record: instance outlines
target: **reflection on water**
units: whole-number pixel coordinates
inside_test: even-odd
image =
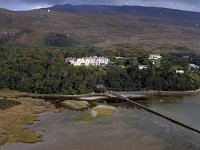
[[[154,110],[155,111],[165,115],[169,117],[179,121],[192,127],[196,129],[200,130],[200,95],[196,95],[194,96],[190,96],[178,97],[172,96],[174,97],[151,97],[150,99],[146,100],[139,100],[136,102],[138,102]]]
[[[113,115],[88,122],[82,122],[74,123],[74,119],[79,117],[85,113],[91,110],[86,110],[85,112],[81,111],[64,110],[59,113],[45,113],[40,115],[40,121],[35,123],[31,128],[33,129],[42,128],[46,129],[46,133],[44,133],[44,142],[40,143],[32,144],[25,144],[21,143],[15,144],[7,144],[0,148],[2,150],[81,150],[124,150],[128,149],[147,150],[159,150],[164,149],[169,150],[200,150],[200,135],[196,133],[176,125],[164,119],[154,115],[141,109],[135,108],[127,108],[125,104],[124,106],[120,108],[119,107],[120,111]]]
[[[40,121],[29,127],[35,129],[41,128],[46,130],[46,133],[42,133],[44,137],[44,142],[40,143],[32,144],[16,143],[18,144],[7,144],[1,147],[0,150],[78,150],[122,150],[126,149],[149,150],[159,150],[163,149],[178,150],[200,150],[200,134],[191,131],[166,120],[137,107],[129,103],[117,103],[113,104],[112,101],[105,101],[104,103],[118,107],[119,111],[111,116],[109,116],[86,122],[75,122],[75,120],[91,110],[91,107],[88,110],[76,111],[64,109],[59,113],[45,113],[40,115]],[[194,96],[176,97],[153,97],[149,99],[138,100],[136,101],[152,109],[193,127],[200,130],[200,98],[199,94]],[[61,106],[59,101],[53,100],[57,107]],[[97,103],[92,103],[92,106],[96,106],[99,102]]]

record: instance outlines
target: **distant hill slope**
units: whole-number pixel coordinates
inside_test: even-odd
[[[116,49],[126,47],[132,47],[148,49],[156,48],[157,49],[192,49],[200,52],[200,13],[160,8],[132,6],[101,6],[81,5],[77,6],[67,5],[57,5],[50,8],[27,11],[15,12],[2,9],[0,11],[0,44],[13,43],[34,45],[47,45],[52,43],[56,46],[69,46],[69,44],[63,44],[66,42],[90,44],[93,44],[100,47],[104,47],[108,49]],[[49,13],[48,10],[52,10]]]
[[[95,13],[100,12],[104,13],[107,12],[116,12],[130,14],[140,15],[152,17],[166,18],[171,19],[179,19],[195,23],[200,23],[200,13],[198,12],[184,11],[172,9],[163,8],[153,7],[132,6],[116,6],[98,5],[95,6],[91,5],[75,5],[75,6],[68,4],[64,5],[57,5],[53,6],[53,8],[63,10],[68,10],[80,12],[91,12]]]

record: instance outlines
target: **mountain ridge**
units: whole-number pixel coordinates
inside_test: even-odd
[[[70,10],[74,10],[82,12],[87,11],[91,12],[94,11],[111,11],[109,10],[115,11],[119,11],[127,13],[134,13],[143,14],[151,16],[151,15],[153,16],[157,14],[159,14],[159,15],[156,16],[165,15],[169,15],[169,17],[173,17],[174,14],[175,18],[177,16],[183,19],[195,19],[199,21],[200,21],[199,15],[200,17],[200,12],[188,11],[174,9],[158,7],[153,7],[135,6],[125,6],[127,5],[119,6],[101,5],[77,5],[66,4],[62,5],[55,5],[52,7],[49,8],[63,9]],[[161,12],[163,14],[160,14]],[[189,14],[189,16],[186,15]],[[176,12],[175,14],[173,13]],[[186,17],[188,18],[185,18]]]
[[[26,11],[12,11],[1,9],[0,12],[0,39],[2,39],[2,34],[9,32],[17,32],[17,36],[13,36],[4,43],[15,43],[35,45],[44,45],[44,40],[48,35],[53,33],[57,34],[70,35],[72,34],[79,38],[89,42],[96,46],[108,49],[114,49],[123,48],[125,44],[129,47],[134,47],[148,49],[167,49],[179,47],[187,47],[187,49],[193,49],[199,52],[200,48],[200,12],[194,12],[162,8],[133,6],[113,6],[101,5],[97,6],[93,5],[56,5],[52,7]]]

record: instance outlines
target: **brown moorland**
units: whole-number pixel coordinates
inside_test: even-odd
[[[3,43],[16,44],[25,44],[35,46],[40,45],[44,45],[44,39],[53,33],[70,36],[81,42],[94,45],[105,48],[109,50],[114,49],[124,48],[128,47],[129,48],[158,49],[170,51],[178,50],[182,51],[187,50],[200,51],[200,13],[196,12],[191,12],[159,8],[131,7],[123,6],[119,7],[111,6],[86,6],[82,5],[80,6],[62,5],[60,6],[55,6],[51,8],[17,12],[1,9],[0,12],[0,41]]]

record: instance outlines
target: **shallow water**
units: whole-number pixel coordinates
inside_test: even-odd
[[[147,100],[140,100],[136,101],[146,106],[151,109],[156,111],[169,117],[179,121],[180,122],[190,126],[200,131],[200,95],[193,95],[195,96],[191,96],[175,97],[177,96],[169,97],[153,97]]]
[[[115,115],[100,118],[89,122],[74,122],[74,120],[91,110],[81,111],[74,111],[65,109],[58,113],[42,113],[39,118],[41,121],[33,123],[35,124],[29,127],[32,129],[44,128],[47,132],[43,133],[44,142],[33,144],[26,144],[22,143],[12,144],[7,144],[0,148],[0,150],[81,150],[123,150],[127,149],[148,150],[192,150],[200,150],[200,134],[191,131],[175,124],[155,115],[145,111],[145,110],[134,107],[125,107],[126,105],[119,107],[119,111]],[[160,105],[159,99],[152,99],[144,102],[140,101],[142,103],[154,109],[158,109],[158,107],[165,112],[170,112],[178,117],[183,112],[187,114],[188,110],[184,111],[186,106],[182,106],[182,104],[188,104],[188,109],[192,109],[191,103],[194,103],[194,105],[199,106],[199,101],[198,97],[183,97],[185,98],[180,98],[174,101],[170,98]],[[179,107],[176,107],[183,111],[177,111],[173,110],[173,103]],[[196,118],[200,115],[197,111]],[[196,112],[196,106],[192,111]],[[189,121],[194,123],[199,121]],[[184,119],[187,120],[194,120],[192,119]],[[189,115],[185,116],[190,118]]]

